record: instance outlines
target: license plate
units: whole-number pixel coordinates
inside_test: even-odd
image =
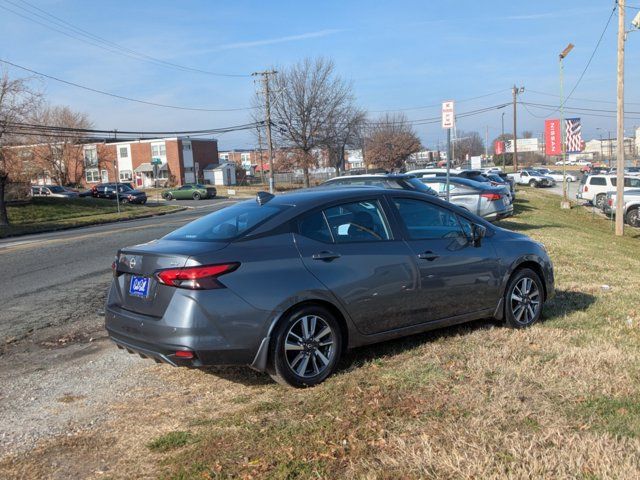
[[[135,296],[143,298],[147,298],[149,293],[149,288],[150,278],[137,276],[132,276],[130,281],[129,294]]]

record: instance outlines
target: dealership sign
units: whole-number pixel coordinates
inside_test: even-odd
[[[505,153],[505,142],[503,141],[496,140],[494,143],[494,151],[496,155],[500,155]]]
[[[522,139],[517,139],[517,146],[518,152],[537,152],[539,149],[538,143],[539,143],[537,138],[524,138]],[[505,142],[506,146],[506,153],[513,153],[514,151],[513,140],[508,140]]]
[[[562,155],[562,145],[560,125],[560,119],[552,119],[550,120],[545,120],[545,154],[551,156]]]

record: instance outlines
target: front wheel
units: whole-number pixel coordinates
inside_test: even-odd
[[[200,193],[196,192],[195,192],[192,197],[194,201],[195,200],[201,200],[201,198],[202,198]]]
[[[505,317],[507,325],[512,328],[525,328],[535,323],[540,319],[543,305],[543,288],[541,280],[537,274],[531,269],[526,268],[516,271],[508,283],[505,295]]]
[[[640,219],[639,210],[638,208],[634,208],[627,211],[626,218],[627,223],[631,226],[636,227],[640,227]]]
[[[174,198],[173,197],[171,193],[165,193],[163,196],[165,200],[170,201]]]
[[[533,188],[537,187],[538,185],[538,184],[535,180],[531,180],[529,183],[529,186]]]
[[[314,386],[320,383],[333,373],[339,360],[342,349],[342,338],[340,326],[334,316],[325,308],[318,306],[307,306],[293,312],[281,321],[275,333],[271,353],[271,361],[269,372],[273,379],[282,384],[299,388]]]

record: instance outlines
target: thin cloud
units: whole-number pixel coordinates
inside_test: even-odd
[[[284,36],[276,38],[234,43],[219,45],[212,50],[216,51],[247,48],[270,45],[289,42],[293,42],[307,39],[324,37],[345,31],[341,29],[327,29],[318,31],[305,33],[297,35]]]
[[[506,20],[533,20],[538,19],[555,17],[559,15],[559,13],[539,13],[537,14],[514,15],[503,17]]]

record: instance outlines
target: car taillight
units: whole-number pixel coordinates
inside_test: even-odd
[[[613,206],[613,201],[610,197],[608,200],[608,204],[609,206]]]
[[[231,272],[235,270],[239,267],[240,263],[229,263],[225,264],[189,267],[161,270],[155,273],[155,276],[160,283],[165,285],[189,289],[208,289],[225,288],[217,279],[220,276]]]
[[[588,186],[586,185],[584,185],[583,190],[583,192],[588,192],[589,190],[588,191]]]
[[[483,193],[482,192],[481,197],[486,199],[490,201],[496,201],[501,199],[502,197],[500,194],[496,193]]]

